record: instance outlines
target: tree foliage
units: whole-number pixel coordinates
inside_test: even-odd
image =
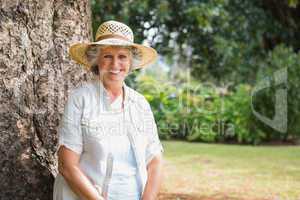
[[[206,102],[202,93],[191,97],[181,94],[186,88],[195,87],[201,83],[206,82],[213,83],[218,86],[226,86],[233,95],[226,98],[225,112],[221,115],[227,124],[234,124],[236,131],[233,139],[239,142],[256,143],[277,139],[282,140],[299,137],[299,130],[300,116],[298,110],[300,98],[298,94],[299,88],[300,56],[299,52],[300,46],[300,4],[298,0],[253,0],[249,1],[239,0],[175,0],[171,1],[145,0],[133,1],[129,0],[119,1],[93,0],[92,4],[93,12],[93,23],[94,33],[101,22],[112,19],[122,21],[129,25],[134,30],[136,42],[142,42],[146,38],[171,64],[173,63],[180,68],[189,68],[196,84],[184,82],[176,86],[177,92],[176,96],[182,97],[185,104],[178,104],[173,101],[173,89],[160,85],[162,92],[153,94],[146,88],[138,88],[147,96],[155,109],[156,117],[159,122],[160,127],[164,127],[171,122],[180,126],[169,128],[164,137],[168,137],[174,130],[179,138],[186,127],[180,125],[185,119],[189,127],[194,127],[194,120],[198,120],[205,124],[215,123],[219,116],[208,115],[198,111],[185,113],[185,108],[190,106],[188,102],[195,101]],[[259,122],[253,116],[250,107],[251,102],[261,114],[270,118],[274,117],[274,96],[278,87],[274,86],[262,91],[252,103],[248,89],[252,88],[262,79],[274,77],[274,73],[283,68],[287,69],[288,82],[284,85],[288,92],[288,110],[287,131],[281,134]],[[227,140],[233,138],[223,138],[213,129],[203,131],[196,128],[187,131],[192,135],[186,139],[208,141]],[[161,112],[161,106],[177,112]],[[217,99],[212,106],[218,108]],[[211,103],[209,100],[205,106],[210,107]],[[200,87],[205,91],[207,87]],[[199,108],[197,104],[194,108]],[[175,72],[173,75],[178,76]]]
[[[276,0],[266,0],[262,1],[256,0],[249,1],[237,0],[177,0],[171,1],[145,0],[135,1],[127,0],[123,1],[101,0],[92,0],[93,18],[93,27],[95,32],[99,24],[106,20],[114,19],[122,21],[128,24],[134,30],[136,41],[142,42],[144,38],[148,38],[153,46],[163,55],[169,58],[169,62],[176,62],[185,67],[190,67],[193,71],[192,75],[201,80],[212,80],[219,84],[228,81],[234,83],[245,82],[250,83],[256,80],[256,77],[259,66],[259,61],[266,59],[269,51],[279,44],[283,43],[293,47],[296,51],[300,48],[299,41],[299,8],[297,0],[282,1]],[[173,59],[178,55],[179,59]]]

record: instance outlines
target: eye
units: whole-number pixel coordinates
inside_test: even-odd
[[[113,57],[113,56],[109,54],[105,54],[104,56],[103,54],[103,58],[108,59],[112,59]]]
[[[118,56],[120,57],[118,58],[123,59],[127,59],[128,56],[124,54],[122,54]]]

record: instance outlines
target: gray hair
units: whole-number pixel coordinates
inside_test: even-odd
[[[104,47],[102,46],[96,45],[92,45],[88,47],[85,53],[87,58],[88,62],[91,63],[91,72],[95,75],[99,75],[98,60],[101,50]],[[119,46],[122,48],[129,49],[132,59],[132,63],[130,67],[129,72],[130,73],[135,69],[136,69],[140,62],[141,58],[140,53],[138,49],[134,47],[124,46]]]

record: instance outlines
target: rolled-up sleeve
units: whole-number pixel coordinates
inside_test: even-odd
[[[157,127],[154,116],[149,103],[145,99],[146,103],[144,104],[146,104],[144,112],[144,124],[146,133],[148,140],[147,146],[146,149],[146,164],[148,165],[151,160],[157,155],[162,154],[164,151],[164,149],[160,141],[158,133]]]
[[[81,122],[82,112],[82,100],[80,96],[77,92],[73,92],[69,97],[66,104],[65,105],[63,115],[62,115],[58,129],[58,147],[56,152],[57,154],[57,152],[61,146],[65,146],[67,148],[80,155],[82,152],[83,141],[82,140]]]

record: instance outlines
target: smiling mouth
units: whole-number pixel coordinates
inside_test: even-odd
[[[109,72],[113,74],[118,74],[122,71],[120,70],[110,70]]]

